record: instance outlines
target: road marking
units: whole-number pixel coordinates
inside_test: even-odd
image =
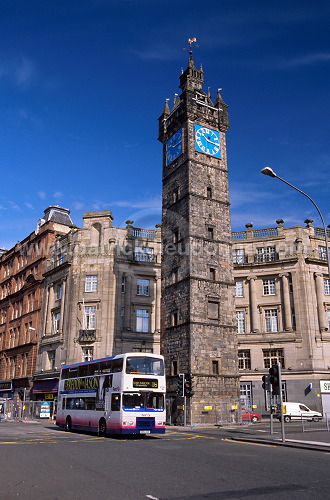
[[[157,497],[155,497],[151,495],[146,495],[146,498],[148,498],[152,500],[159,500],[159,498]]]
[[[232,443],[236,443],[252,445],[258,446],[271,447],[276,447],[276,445],[261,443],[250,442],[242,441],[235,439],[235,440],[224,438],[222,438],[222,441],[230,442]]]
[[[187,440],[200,438],[209,439],[217,439],[216,437],[201,435],[196,434],[184,433],[172,431],[173,432],[168,432],[164,435],[165,436],[160,438],[163,440],[169,440],[173,438],[175,438],[172,440],[182,440],[186,439]]]

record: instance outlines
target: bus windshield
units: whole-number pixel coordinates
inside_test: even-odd
[[[145,374],[163,376],[164,374],[164,364],[162,359],[156,358],[147,357],[139,356],[130,356],[132,357],[127,357],[126,362],[126,373],[129,374],[134,373]]]
[[[132,392],[130,393],[124,393],[122,401],[123,410],[150,409],[160,410],[164,410],[164,398],[163,394],[159,393],[149,392]]]

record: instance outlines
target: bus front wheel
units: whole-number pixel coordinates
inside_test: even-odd
[[[68,416],[66,419],[65,425],[65,429],[67,432],[71,432],[72,430],[72,424],[71,417]]]
[[[102,418],[99,422],[99,430],[98,434],[101,438],[102,437],[106,436],[106,421],[103,419]]]

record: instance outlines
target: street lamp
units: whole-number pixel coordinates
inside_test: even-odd
[[[327,230],[323,216],[320,210],[312,198],[304,192],[299,189],[287,181],[280,177],[268,166],[267,166],[261,170],[261,174],[262,173],[271,177],[274,177],[280,180],[291,187],[305,196],[312,202],[318,213],[321,219],[323,225],[325,238],[326,252],[326,256],[328,271],[329,281],[330,279],[330,264],[328,244]]]

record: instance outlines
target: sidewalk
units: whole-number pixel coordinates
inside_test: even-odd
[[[270,435],[270,428],[268,423],[262,425],[249,424],[245,429],[236,428],[232,433],[228,428],[226,434],[230,434],[230,439],[238,441],[250,442],[270,445],[309,449],[314,450],[330,452],[330,432],[326,430],[316,426],[305,432],[302,431],[302,428],[292,423],[285,424],[285,432],[284,441],[281,433],[281,429],[278,423],[274,428],[274,433]]]

